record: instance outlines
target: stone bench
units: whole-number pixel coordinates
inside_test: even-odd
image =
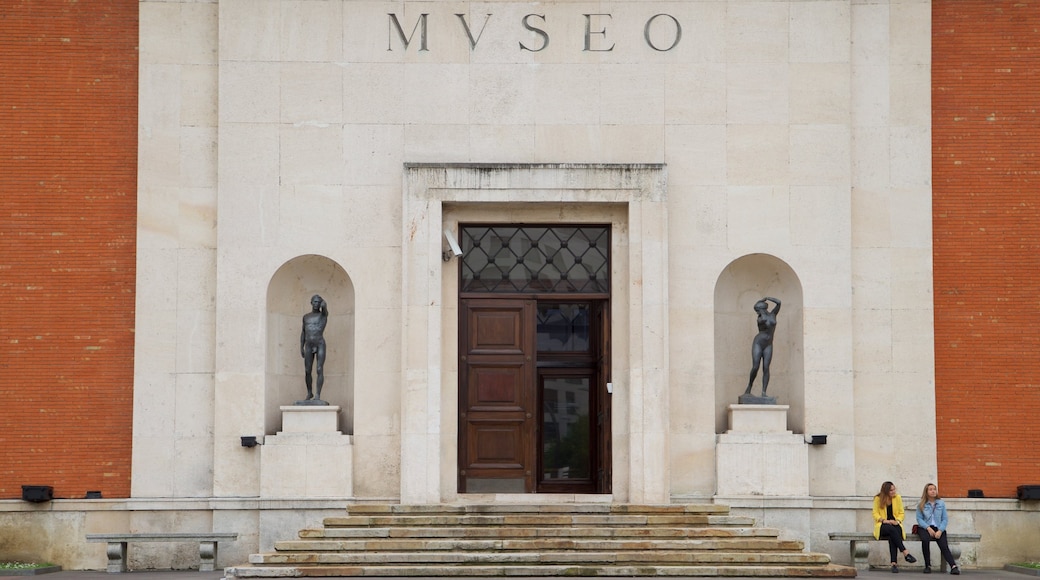
[[[200,572],[214,572],[217,553],[217,546],[219,541],[232,541],[237,539],[238,534],[233,532],[185,533],[117,533],[87,534],[86,538],[88,542],[106,542],[108,561],[107,572],[113,573],[127,572],[127,545],[131,542],[199,542]]]
[[[856,569],[864,571],[869,570],[870,566],[868,561],[870,542],[888,540],[876,540],[871,532],[830,532],[829,539],[835,541],[848,541],[851,558]],[[961,555],[960,543],[981,542],[981,534],[948,533],[948,545],[955,560],[959,560]],[[940,561],[940,571],[944,573],[947,571],[947,563],[943,560],[938,545],[932,547],[933,557],[938,556]],[[921,542],[920,537],[908,531],[905,542]]]

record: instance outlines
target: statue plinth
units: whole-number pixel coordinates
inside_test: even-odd
[[[282,430],[275,435],[266,437],[261,450],[261,470],[260,497],[349,497],[353,495],[352,486],[353,450],[351,437],[338,430],[340,407],[330,405],[324,401],[312,399],[301,404],[282,406]]]
[[[717,494],[721,496],[807,496],[809,491],[807,447],[802,436],[787,430],[788,405],[764,404],[734,404],[729,406],[729,431],[717,436],[716,455]]]
[[[728,433],[760,433],[791,434],[787,427],[787,413],[790,407],[789,405],[762,404],[750,404],[741,402],[740,404],[731,404],[728,411],[729,427]]]
[[[282,416],[282,430],[278,433],[335,433],[339,435],[338,426],[341,407],[329,405],[325,400],[315,403],[311,400],[302,405],[298,403],[290,406],[281,406]]]

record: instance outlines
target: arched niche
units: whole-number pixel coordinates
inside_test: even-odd
[[[267,341],[265,395],[265,434],[274,434],[281,429],[281,407],[305,398],[304,366],[300,346],[303,315],[311,311],[310,300],[315,293],[325,298],[329,312],[329,319],[324,334],[326,345],[325,379],[321,399],[341,407],[339,430],[353,435],[355,292],[350,278],[344,269],[331,259],[316,255],[303,255],[288,261],[275,272],[267,289]]]
[[[796,433],[804,433],[804,370],[802,314],[803,296],[801,284],[793,269],[779,258],[765,254],[750,254],[734,260],[721,273],[716,283],[714,296],[715,376],[715,406],[716,434],[728,431],[728,409],[746,389],[752,364],[750,347],[758,331],[754,304],[765,296],[776,297],[782,304],[774,336],[774,349],[770,370],[771,377],[767,394],[777,398],[777,404],[790,406],[788,414],[788,429]],[[751,392],[756,395],[761,393],[761,369]]]

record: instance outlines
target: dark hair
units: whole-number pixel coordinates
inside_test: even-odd
[[[885,481],[882,485],[880,490],[876,497],[880,499],[880,503],[882,507],[886,507],[891,504],[890,490],[895,486],[892,481]]]

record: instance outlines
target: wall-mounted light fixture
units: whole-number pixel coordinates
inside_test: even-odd
[[[1017,487],[1017,496],[1019,500],[1040,500],[1040,485],[1021,485]]]
[[[22,500],[35,503],[40,503],[50,501],[53,499],[53,486],[29,485],[22,485]]]
[[[262,444],[258,441],[256,436],[241,436],[241,444],[243,447],[252,448]]]
[[[827,435],[809,435],[805,440],[806,443],[810,445],[827,445]]]

